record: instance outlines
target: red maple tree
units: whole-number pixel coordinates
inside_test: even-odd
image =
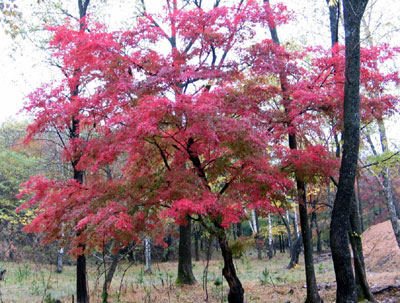
[[[23,207],[38,207],[38,215],[25,230],[44,234],[44,241],[67,240],[76,244],[85,243],[87,251],[100,247],[111,238],[122,247],[133,240],[138,242],[142,233],[153,235],[162,243],[162,217],[173,217],[178,224],[185,224],[188,217],[201,223],[218,239],[224,260],[223,273],[230,287],[229,302],[243,302],[244,291],[235,271],[226,232],[229,226],[246,218],[246,209],[257,209],[260,214],[278,210],[270,202],[284,201],[294,193],[293,171],[306,180],[315,182],[333,174],[337,163],[330,155],[327,142],[323,141],[327,119],[334,119],[340,128],[343,81],[343,49],[337,46],[337,56],[319,48],[300,51],[289,51],[267,39],[259,41],[260,33],[277,24],[287,22],[291,15],[282,4],[272,8],[267,3],[261,6],[255,1],[242,1],[231,7],[217,5],[207,10],[199,6],[178,8],[177,1],[170,0],[161,15],[143,14],[131,30],[108,32],[104,26],[83,20],[90,31],[78,31],[79,25],[71,21],[63,26],[49,29],[54,34],[51,44],[54,56],[59,60],[66,79],[44,85],[30,95],[25,110],[35,115],[35,121],[30,125],[28,140],[52,127],[62,132],[72,117],[79,120],[79,132],[87,136],[69,140],[64,151],[64,160],[69,161],[79,158],[78,168],[87,171],[84,184],[74,181],[58,182],[37,176],[26,182],[20,196],[31,197]],[[387,48],[366,50],[365,89],[374,91],[380,88],[379,83],[392,80],[398,75],[383,75],[370,63],[388,53]],[[393,110],[393,98],[380,96],[386,103],[380,104],[373,98],[365,98],[365,117]],[[286,146],[286,135],[296,133],[301,139],[303,149],[291,150]],[[105,167],[114,167],[118,172],[117,177],[107,178],[100,171]],[[286,91],[282,91],[279,81],[281,74],[287,75]],[[71,97],[68,93],[79,84],[79,93]],[[78,236],[70,231],[81,230]],[[75,254],[83,253],[73,248]]]

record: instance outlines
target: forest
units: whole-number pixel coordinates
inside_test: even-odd
[[[400,20],[397,1],[365,0],[129,0],[0,0],[1,38],[4,42],[1,70],[2,111],[10,114],[0,120],[0,302],[80,303],[143,302],[183,303],[188,302],[304,302],[311,303],[400,302],[400,143],[398,139],[400,102],[399,47]]]

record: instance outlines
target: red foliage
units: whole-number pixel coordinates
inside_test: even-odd
[[[326,121],[333,118],[340,128],[343,82],[343,48],[338,46],[332,50],[306,49],[302,52],[291,52],[269,40],[257,42],[256,29],[268,30],[268,25],[286,22],[291,16],[281,4],[272,10],[267,4],[260,8],[256,1],[247,1],[235,7],[220,7],[207,11],[197,8],[166,10],[163,16],[143,15],[132,30],[109,33],[102,25],[88,23],[89,31],[79,31],[72,22],[60,27],[50,28],[54,35],[51,45],[66,77],[64,81],[46,84],[31,94],[25,110],[35,115],[35,120],[29,128],[29,138],[54,126],[60,131],[69,127],[72,116],[79,121],[79,131],[89,138],[69,140],[64,152],[64,161],[80,160],[77,168],[87,171],[85,183],[81,185],[74,181],[58,182],[36,177],[27,182],[21,195],[28,195],[30,199],[23,207],[39,207],[38,216],[25,230],[44,233],[46,241],[60,240],[61,235],[70,235],[73,243],[85,243],[87,247],[97,247],[112,238],[122,245],[132,240],[139,241],[139,233],[152,233],[162,239],[160,215],[174,218],[178,224],[185,224],[186,215],[209,219],[217,227],[226,228],[246,217],[245,207],[254,208],[264,212],[276,211],[270,202],[283,201],[292,193],[294,170],[307,180],[332,175],[336,167],[324,139]],[[397,74],[381,74],[377,61],[389,60],[393,52],[386,46],[363,51],[363,80],[365,95],[363,99],[363,118],[367,120],[376,115],[387,114],[394,110],[394,97],[385,94],[384,86],[391,81],[398,82]],[[285,146],[288,133],[294,133],[305,142],[302,150],[291,151]],[[109,166],[122,167],[117,178],[110,180],[101,175],[100,169]],[[287,91],[281,92],[278,77],[283,74],[288,75]],[[77,239],[70,231],[83,230]],[[79,94],[72,94],[79,83]]]

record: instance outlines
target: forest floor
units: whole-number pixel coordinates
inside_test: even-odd
[[[203,280],[206,261],[194,262],[194,272],[198,283],[192,286],[179,287],[175,285],[177,262],[153,263],[152,274],[144,273],[144,266],[136,266],[122,262],[118,268],[111,286],[109,302],[167,303],[226,302],[228,289],[226,281],[222,278],[222,260],[210,260],[208,271],[207,292],[204,287]],[[288,254],[278,254],[272,259],[257,260],[254,254],[235,260],[239,278],[242,282],[245,290],[245,302],[258,302],[287,303],[304,302],[306,294],[304,270],[302,263],[291,270],[285,269],[289,261]],[[57,298],[63,303],[73,302],[72,298],[75,291],[75,267],[66,265],[62,274],[56,274],[54,266],[47,265],[0,262],[0,269],[7,269],[4,281],[0,281],[1,298],[0,302],[9,303],[53,303]],[[335,296],[335,280],[332,263],[330,257],[326,255],[320,257],[316,256],[316,262],[315,267],[320,293],[325,302],[334,302]],[[394,267],[393,271],[377,272],[368,272],[368,279],[373,290],[377,291],[388,286],[395,286],[400,285],[400,270]],[[93,264],[88,266],[91,303],[102,302],[101,294],[102,284],[104,277],[99,275],[100,268]],[[376,296],[379,302],[400,302],[400,289],[392,289]]]

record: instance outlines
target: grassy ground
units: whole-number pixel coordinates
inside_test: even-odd
[[[226,302],[227,285],[221,274],[223,263],[219,260],[212,260],[209,265],[208,274],[207,293],[203,287],[204,270],[206,265],[204,261],[194,262],[194,272],[198,282],[195,286],[179,287],[175,285],[177,263],[172,262],[153,264],[153,274],[145,274],[142,266],[133,266],[127,263],[121,263],[115,275],[111,288],[109,302],[166,302],[171,303],[204,302],[208,298],[208,302]],[[72,302],[72,297],[75,292],[75,267],[66,265],[62,274],[55,273],[55,266],[4,262],[0,264],[0,269],[7,269],[5,280],[0,282],[2,303],[33,303],[37,302],[52,303],[52,299],[60,299],[63,303]],[[253,255],[236,260],[237,271],[245,290],[246,302],[304,302],[306,292],[303,266],[299,266],[291,270],[284,269],[288,263],[288,255],[279,254],[271,260],[256,260]],[[326,302],[334,302],[334,278],[332,262],[328,259],[315,265],[318,283],[321,288],[321,294]],[[102,302],[101,291],[103,278],[94,264],[88,267],[91,298],[91,303]],[[393,279],[399,278],[394,274]],[[382,278],[376,277],[378,281]]]

